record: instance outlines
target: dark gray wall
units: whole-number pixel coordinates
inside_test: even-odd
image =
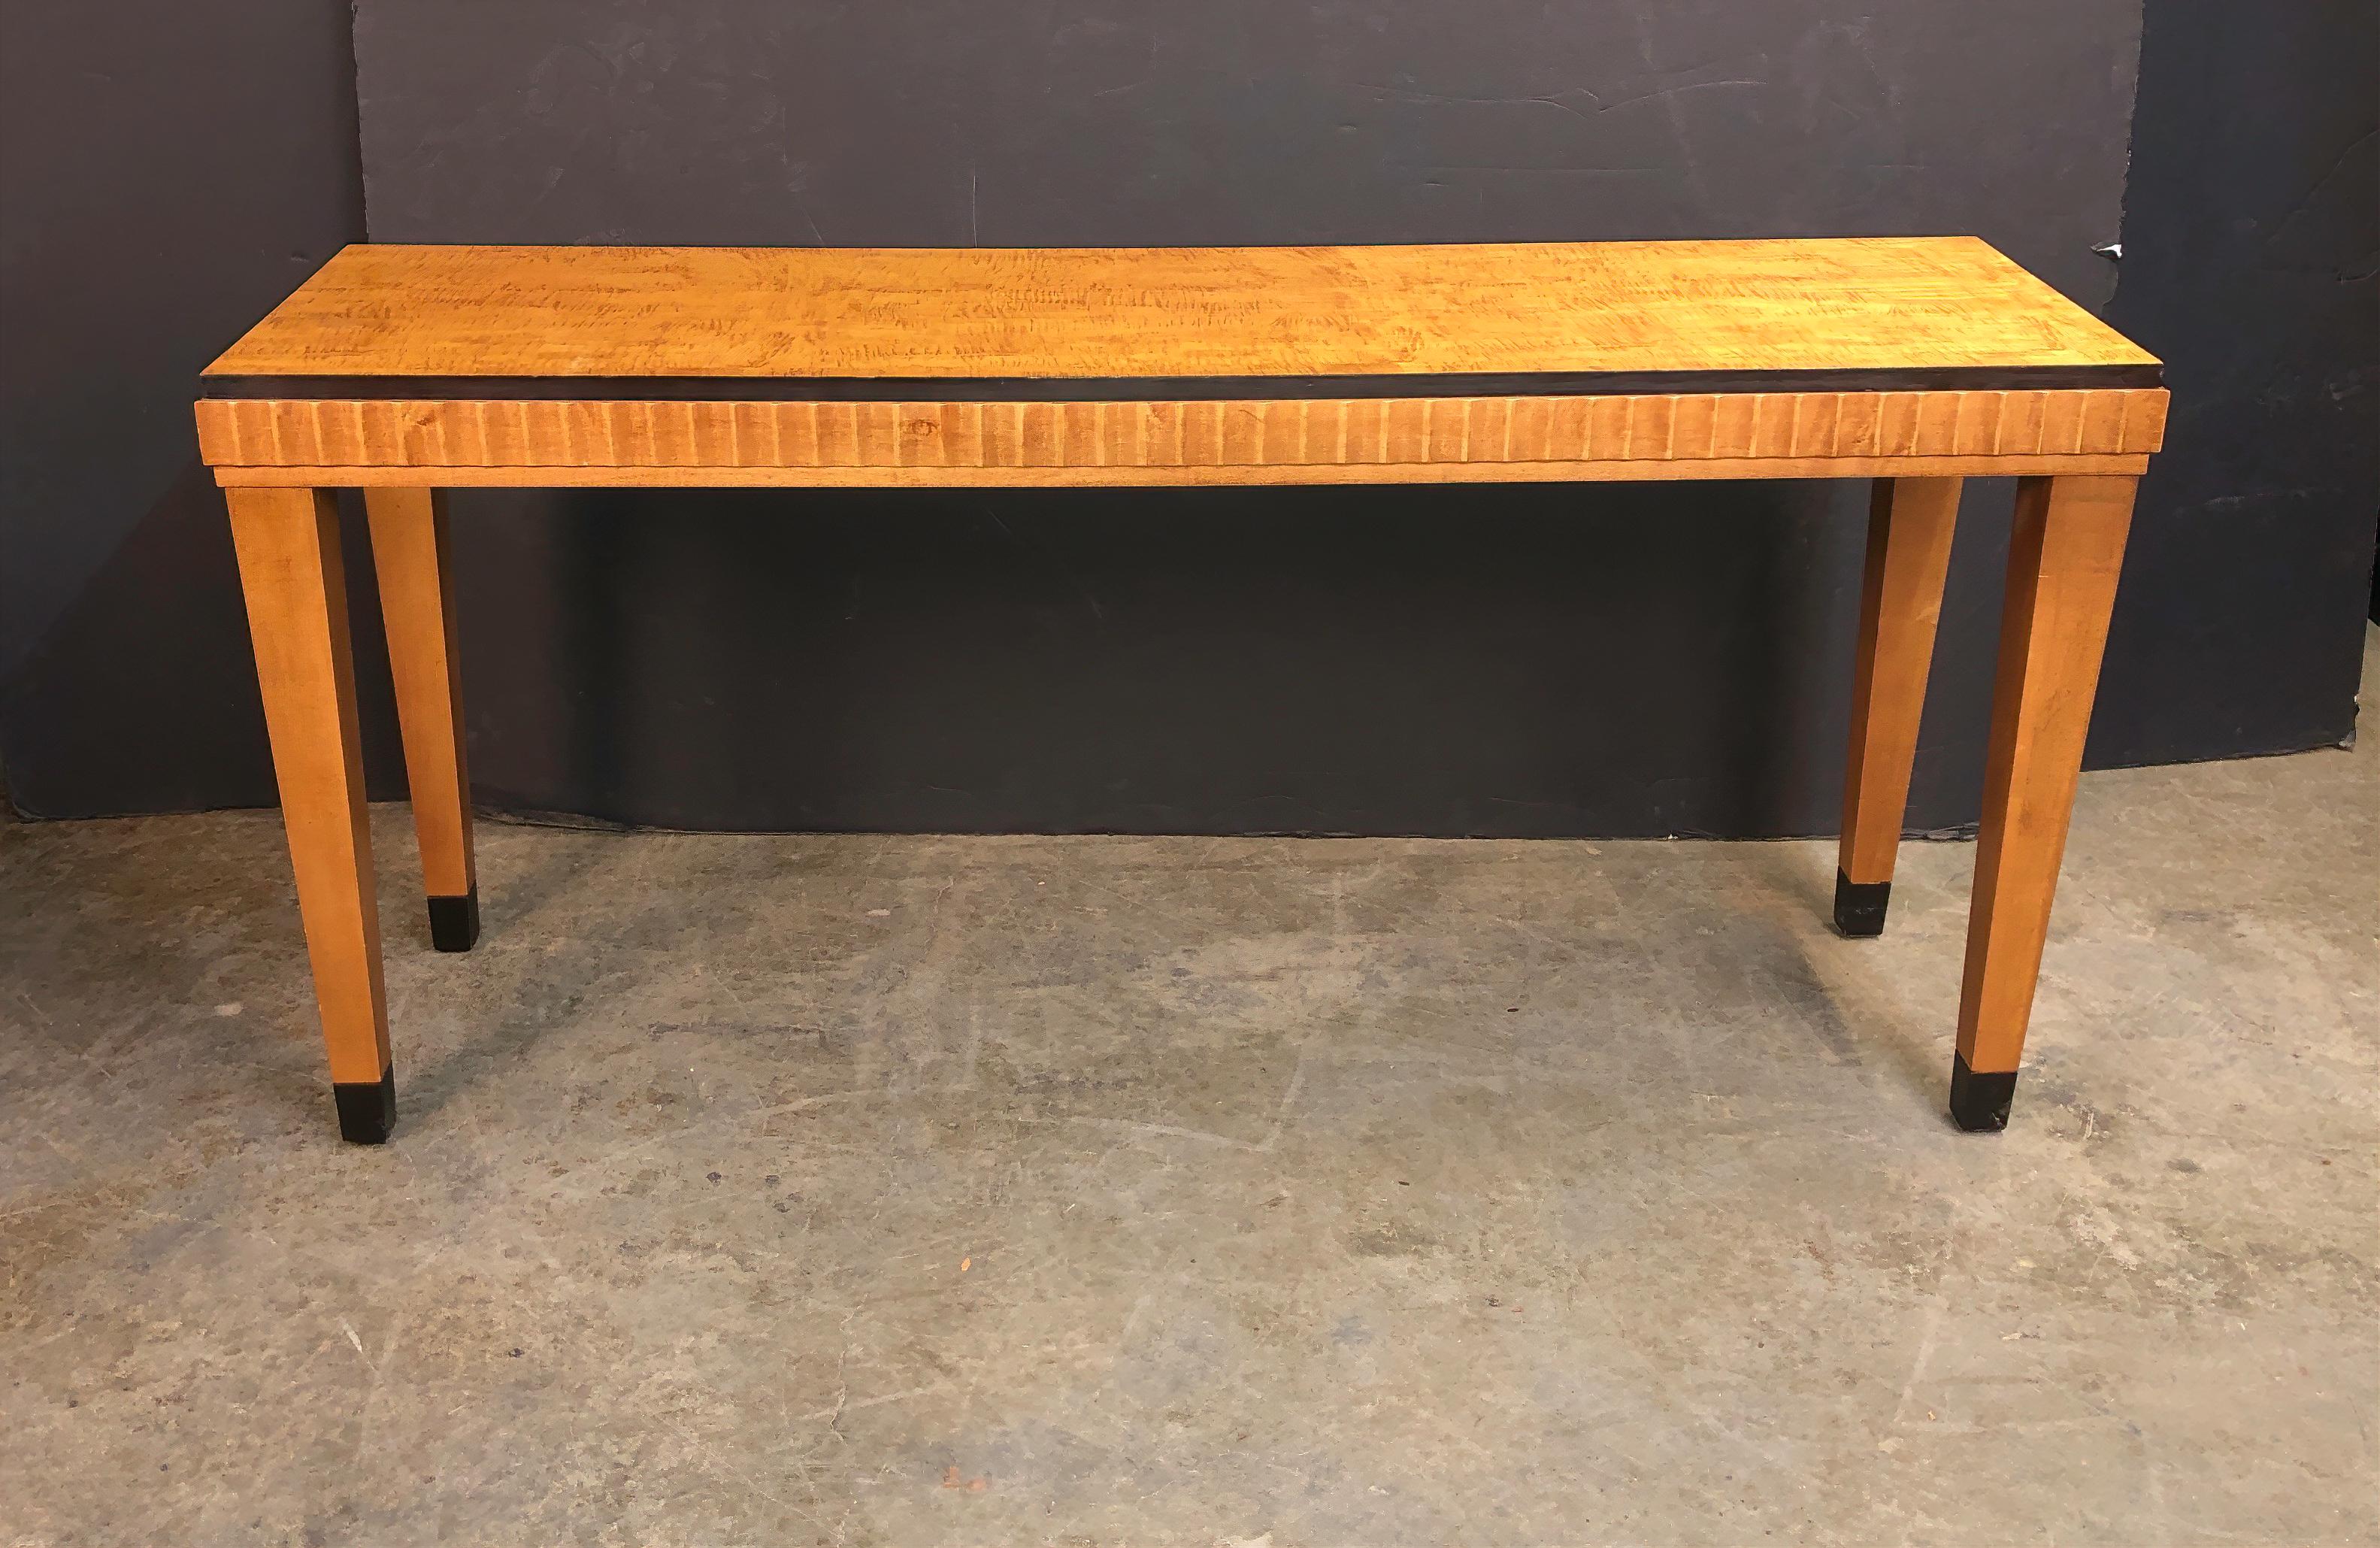
[[[343,0],[123,0],[108,5],[7,0],[0,7],[0,757],[14,800],[31,814],[71,815],[272,802],[273,789],[222,501],[196,457],[190,407],[195,373],[213,354],[362,227],[347,9]],[[400,794],[384,688],[367,700],[377,788]],[[375,646],[364,639],[368,681]]]
[[[1828,828],[1836,800],[1857,545],[1854,494],[1777,487],[464,498],[461,546],[473,753],[483,798],[519,808],[698,825],[1768,833]],[[374,235],[451,239],[931,242],[1345,240],[1976,229],[2093,305],[2117,273],[2087,251],[2117,230],[2137,0],[1991,6],[1706,4],[1076,6],[363,0],[361,58]],[[20,806],[52,816],[271,801],[272,786],[220,504],[191,455],[188,402],[195,369],[362,225],[347,12],[338,0],[0,4],[0,759]],[[2173,360],[2177,441],[2146,487],[2092,751],[2100,763],[2303,748],[2346,736],[2374,494],[2374,9],[2362,0],[2276,8],[2152,0],[2117,321]],[[2007,491],[1980,488],[1961,540],[1912,815],[1939,827],[1973,814]],[[358,651],[374,791],[399,792],[368,573],[358,573]]]
[[[2370,0],[2297,0],[2289,5],[2243,6],[2220,0],[2149,0],[2120,283],[2109,317],[2166,360],[2174,399],[2168,450],[2144,481],[2102,690],[2122,711],[2095,721],[2090,756],[2098,763],[2155,762],[2289,750],[2347,739],[2352,733],[2380,490],[2380,6]]]
[[[1829,829],[1839,800],[1862,494],[1820,485],[1173,493],[464,495],[457,498],[469,727],[481,795],[511,805],[693,826],[1752,834]],[[1347,3],[828,5],[771,0],[362,0],[357,32],[370,234],[383,240],[897,244],[1336,242],[1978,231],[2088,304],[2104,303],[2114,275],[2090,248],[2118,235],[2139,0],[2023,0],[1983,8],[1911,0]],[[1914,804],[1921,826],[1973,815],[2008,489],[1979,488],[1961,544]]]

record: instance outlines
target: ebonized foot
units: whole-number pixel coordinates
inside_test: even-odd
[[[432,896],[428,898],[428,909],[433,947],[440,952],[463,952],[471,949],[479,936],[480,929],[479,899],[475,884],[469,892],[462,896]]]
[[[1873,938],[1882,934],[1891,886],[1891,883],[1854,884],[1839,869],[1834,903],[1834,920],[1840,933],[1850,938]]]
[[[2018,1071],[2013,1070],[1978,1074],[1971,1069],[1962,1055],[1955,1054],[1949,1103],[1950,1115],[1961,1129],[1970,1132],[1997,1132],[2004,1129],[2009,1120]]]
[[[393,1128],[395,1114],[393,1067],[376,1082],[334,1083],[334,1091],[342,1138],[350,1143],[379,1144],[385,1141]]]

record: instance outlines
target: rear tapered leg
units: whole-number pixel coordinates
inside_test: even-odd
[[[468,783],[461,717],[458,659],[447,555],[447,522],[443,491],[386,487],[366,491],[365,498],[388,645],[433,944],[438,951],[468,951],[479,936],[479,918]]]
[[[393,1126],[395,1103],[335,501],[327,490],[229,489],[226,496],[298,897],[343,1138],[366,1144],[383,1141]]]
[[[2133,503],[2135,478],[2070,475],[2022,481],[2011,542],[1974,884],[1949,1109],[1961,1129],[1996,1130],[2006,1127],[2034,997]]]
[[[1838,929],[1848,937],[1873,937],[1882,932],[1907,799],[1962,481],[1945,478],[1876,480],[1872,501],[1854,679],[1852,730],[1834,913]]]

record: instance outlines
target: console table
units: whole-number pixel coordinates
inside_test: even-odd
[[[2167,406],[2158,362],[1978,239],[1947,238],[1410,247],[1111,250],[805,250],[353,246],[342,251],[207,370],[196,410],[200,451],[225,492],[343,1136],[378,1143],[394,1125],[395,1090],[334,491],[364,490],[435,946],[468,950],[480,927],[443,500],[451,486],[1059,486],[1815,478],[1874,480],[1835,918],[1845,936],[1882,932],[1962,478],[2019,478],[1949,1111],[1963,1129],[2007,1123],[2138,476],[2161,443]]]

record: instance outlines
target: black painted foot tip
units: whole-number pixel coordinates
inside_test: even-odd
[[[471,949],[480,934],[480,914],[477,889],[475,884],[469,892],[461,896],[430,896],[427,902],[433,947],[440,952],[463,952]]]
[[[1970,1068],[1963,1056],[1955,1054],[1949,1102],[1949,1114],[1960,1129],[1969,1132],[1997,1132],[2004,1129],[2009,1122],[2018,1071],[1977,1073]]]
[[[1891,883],[1854,884],[1839,868],[1832,917],[1840,932],[1847,938],[1874,938],[1882,934],[1891,887]]]
[[[376,1145],[384,1142],[393,1129],[395,1113],[393,1067],[376,1082],[334,1082],[334,1089],[341,1136],[347,1142]]]

